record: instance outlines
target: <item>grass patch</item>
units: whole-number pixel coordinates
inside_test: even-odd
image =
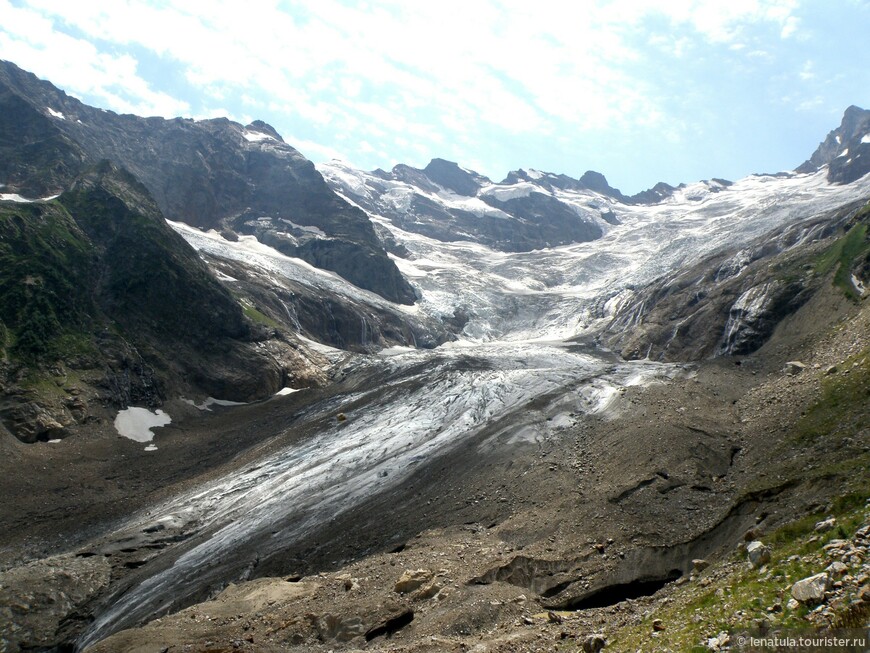
[[[771,561],[764,571],[750,568],[745,559],[745,554],[733,553],[728,560],[705,571],[701,578],[710,580],[706,588],[698,581],[688,583],[678,588],[670,595],[671,601],[665,605],[655,604],[640,624],[625,627],[611,636],[606,650],[629,652],[644,650],[701,651],[706,649],[702,643],[720,632],[753,629],[758,620],[765,620],[779,628],[805,628],[809,626],[805,618],[809,611],[804,605],[790,611],[786,606],[791,585],[796,581],[823,570],[826,563],[822,562],[823,546],[832,539],[851,537],[867,518],[865,504],[868,494],[857,492],[841,496],[833,501],[828,512],[811,515],[783,526],[763,539],[771,548]],[[838,527],[819,535],[813,531],[816,522],[830,515],[837,517]],[[840,623],[850,623],[857,618],[847,606],[837,618]],[[654,619],[661,619],[666,629],[652,637]],[[782,606],[782,611],[772,612],[767,609],[775,605]]]
[[[860,222],[852,227],[844,236],[840,238],[827,250],[820,255],[815,264],[815,273],[825,276],[834,270],[833,284],[842,290],[847,297],[855,301],[861,299],[851,282],[851,269],[854,262],[858,257],[870,251],[870,244],[867,240],[867,225]],[[862,212],[870,211],[870,207],[865,207]]]
[[[277,329],[282,326],[275,320],[266,315],[260,311],[250,303],[244,299],[240,301],[244,315],[254,323]]]
[[[845,434],[854,433],[870,426],[870,417],[866,408],[870,400],[870,348],[866,348],[839,365],[840,371],[824,377],[822,381],[822,398],[810,407],[796,425],[796,438],[798,442],[805,443],[814,441],[822,437],[828,437],[841,430]]]
[[[22,387],[38,396],[47,400],[62,400],[67,398],[68,394],[63,388],[78,385],[82,383],[82,378],[73,370],[66,370],[61,384],[58,386],[58,379],[50,375],[45,370],[31,369],[21,383]]]

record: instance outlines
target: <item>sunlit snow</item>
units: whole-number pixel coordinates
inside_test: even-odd
[[[234,401],[217,399],[212,397],[208,397],[202,402],[198,404],[193,400],[184,398],[181,398],[182,401],[202,411],[211,411],[211,406],[215,405],[220,406],[227,407],[245,405],[245,402],[238,402]]]
[[[265,133],[248,131],[247,130],[242,133],[245,140],[249,142],[259,142],[269,140],[276,140],[271,136]]]
[[[0,194],[0,200],[5,201],[10,201],[20,203],[46,202],[57,198],[60,195],[54,195],[42,198],[26,198],[14,193],[6,193],[4,194]]]
[[[118,433],[125,437],[138,442],[150,442],[154,436],[153,428],[165,426],[172,421],[170,415],[159,409],[153,412],[146,408],[136,407],[130,407],[119,412],[114,421],[114,425]]]
[[[52,116],[59,119],[64,120],[67,118],[65,116],[62,112],[56,111],[49,107],[47,107],[47,110],[51,116]]]

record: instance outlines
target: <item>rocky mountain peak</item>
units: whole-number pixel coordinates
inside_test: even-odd
[[[270,238],[284,231],[287,222],[317,229],[325,235],[286,247],[284,253],[304,259],[311,264],[337,273],[352,283],[392,301],[410,304],[416,299],[413,290],[386,253],[365,213],[341,199],[329,188],[312,163],[284,141],[274,128],[259,119],[244,127],[225,118],[198,121],[122,115],[88,106],[10,63],[0,61],[0,183],[28,198],[59,194],[93,166],[102,171],[102,160],[114,162],[139,180],[164,216],[199,228],[224,229]],[[258,220],[268,216],[270,224]]]
[[[261,120],[255,120],[244,128],[249,131],[265,134],[277,141],[281,143],[285,142],[278,132],[269,124]]]
[[[870,172],[870,111],[852,105],[846,109],[839,127],[831,131],[809,159],[795,169],[800,173],[810,173],[818,170],[825,165],[829,165],[828,180],[835,183],[850,183]]]
[[[579,181],[587,188],[596,192],[612,197],[621,201],[625,201],[628,199],[618,190],[610,186],[604,175],[596,171],[588,170],[580,177]]]
[[[460,167],[457,163],[434,157],[423,170],[426,176],[432,181],[439,185],[460,195],[472,197],[476,195],[480,188],[490,181],[485,177]]]

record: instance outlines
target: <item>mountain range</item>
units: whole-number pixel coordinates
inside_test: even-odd
[[[0,488],[8,500],[0,599],[2,642],[12,650],[134,650],[143,641],[161,651],[178,646],[304,650],[381,645],[393,633],[405,651],[471,645],[507,652],[544,610],[548,637],[576,612],[615,630],[645,622],[634,599],[696,585],[698,559],[724,560],[744,531],[772,534],[805,514],[815,515],[867,490],[868,289],[870,285],[870,111],[851,106],[814,153],[794,170],[655,187],[628,197],[592,170],[579,177],[521,168],[497,182],[448,160],[364,172],[337,160],[315,166],[266,123],[135,117],[91,107],[9,62],[0,62],[0,446],[7,460]],[[118,421],[144,415],[164,423],[137,440]],[[216,616],[207,635],[197,630],[205,613]]]

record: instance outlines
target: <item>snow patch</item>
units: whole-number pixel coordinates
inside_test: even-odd
[[[297,389],[289,387],[284,387],[275,393],[275,396],[284,396],[292,394],[300,391],[302,389]]]
[[[310,225],[301,225],[283,217],[280,221],[298,230],[316,235],[322,239],[331,239],[323,230],[318,227]]]
[[[0,200],[5,201],[9,201],[22,203],[46,202],[57,198],[60,195],[54,195],[43,198],[38,198],[32,199],[26,198],[14,193],[7,193],[5,194],[0,194]]]
[[[480,194],[495,198],[496,200],[504,202],[513,199],[528,197],[531,193],[535,192],[547,195],[547,191],[536,185],[526,182],[522,182],[508,186],[495,185],[484,188]]]
[[[863,135],[860,142],[863,144],[867,144],[870,143],[870,133]]]
[[[273,137],[267,134],[260,132],[254,132],[246,130],[243,133],[244,139],[249,142],[259,142],[267,140],[276,141]]]
[[[235,282],[239,280],[219,270],[215,270],[215,273],[219,280],[226,281]]]
[[[852,274],[851,277],[851,281],[856,291],[862,296],[864,295],[866,290],[865,286],[862,282],[856,275]]]
[[[66,119],[65,115],[62,112],[56,111],[49,107],[47,107],[47,111],[51,116],[59,119],[64,120]]]
[[[217,399],[210,396],[198,405],[194,400],[183,398],[180,400],[202,411],[211,411],[211,406],[217,405],[226,407],[243,405],[247,402],[239,402]]]
[[[144,448],[144,452],[145,451],[149,452],[158,450],[158,447],[154,444],[150,444]]]
[[[153,412],[146,408],[130,407],[119,412],[114,421],[114,425],[118,433],[122,436],[138,442],[149,442],[154,438],[153,428],[162,427],[171,423],[171,416],[159,409]]]
[[[835,158],[841,158],[847,156],[849,152],[849,150],[850,149],[846,148]]]

